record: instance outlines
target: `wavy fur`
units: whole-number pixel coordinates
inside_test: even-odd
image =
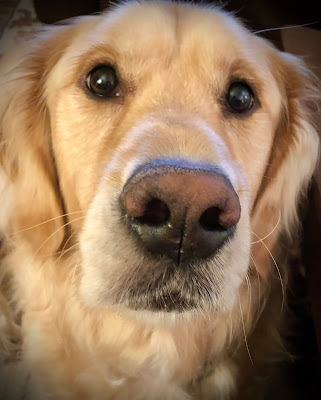
[[[245,386],[259,396],[254,377],[264,375],[266,364],[281,357],[283,352],[281,334],[286,312],[285,294],[288,280],[287,254],[285,245],[298,235],[298,207],[303,200],[317,161],[319,143],[308,105],[319,95],[311,75],[299,59],[278,51],[265,41],[253,35],[231,16],[218,9],[191,5],[155,1],[125,3],[107,14],[76,19],[69,24],[48,29],[29,45],[15,50],[1,61],[0,140],[0,194],[1,198],[0,227],[2,232],[0,278],[0,355],[7,384],[1,387],[5,397],[26,395],[30,398],[79,399],[216,399],[249,398]],[[115,203],[126,181],[136,167],[156,157],[181,157],[217,164],[227,173],[240,197],[243,213],[234,239],[216,259],[205,265],[204,282],[219,291],[210,293],[212,305],[181,314],[173,314],[129,311],[121,304],[127,289],[151,270],[160,267],[154,260],[143,259],[121,224]],[[89,96],[84,87],[84,78],[94,65],[107,62],[117,64],[123,80],[123,97],[117,102],[104,103]],[[221,110],[222,94],[230,77],[248,80],[257,91],[261,104],[248,118],[234,118]],[[19,375],[22,382],[13,394],[10,379]],[[119,306],[109,305],[114,295],[120,299]]]

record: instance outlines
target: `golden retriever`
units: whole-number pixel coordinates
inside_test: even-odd
[[[2,291],[0,325],[2,368],[2,393],[4,398],[57,399],[126,399],[137,400],[228,399],[259,398],[259,383],[269,365],[284,353],[280,332],[286,311],[287,261],[291,241],[298,231],[297,207],[313,173],[318,155],[318,140],[307,105],[317,94],[311,75],[300,60],[277,50],[268,42],[247,30],[235,17],[215,7],[158,1],[130,1],[104,14],[78,18],[67,24],[48,28],[31,43],[14,50],[1,61],[0,133],[2,262],[0,272]]]

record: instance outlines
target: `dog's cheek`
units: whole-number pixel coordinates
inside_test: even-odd
[[[248,210],[243,209],[242,216],[239,222],[235,236],[229,245],[231,256],[229,260],[222,260],[222,267],[225,272],[225,284],[222,290],[223,299],[226,310],[230,310],[234,307],[238,300],[239,293],[239,289],[243,282],[248,271],[250,257],[251,235]]]
[[[126,234],[121,224],[119,224],[119,217],[114,211],[114,205],[110,193],[114,191],[110,189],[105,191],[101,187],[90,206],[80,237],[80,246],[82,262],[82,274],[80,290],[82,296],[89,305],[98,305],[107,302],[113,292],[117,289],[114,282],[118,275],[122,275],[127,265],[124,265],[123,270],[115,267],[120,261],[113,255],[121,252],[124,256],[127,250],[126,241]]]

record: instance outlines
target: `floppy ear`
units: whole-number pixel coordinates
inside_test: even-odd
[[[299,59],[288,54],[278,52],[273,60],[273,68],[283,99],[283,108],[266,172],[254,209],[252,220],[252,230],[255,234],[253,238],[252,252],[257,268],[262,276],[268,275],[272,260],[267,255],[265,246],[259,240],[268,235],[264,241],[265,245],[272,253],[280,233],[284,233],[289,237],[297,232],[299,225],[298,208],[306,193],[309,182],[313,174],[319,154],[319,139],[312,122],[311,106],[320,95],[316,89],[317,85],[312,75]]]
[[[59,193],[59,181],[55,165],[54,155],[51,147],[50,114],[46,104],[45,91],[45,85],[48,74],[60,57],[64,49],[69,26],[54,27],[42,35],[33,47],[29,47],[12,52],[0,62],[0,83],[2,94],[0,101],[0,165],[8,176],[13,188],[15,201],[11,218],[12,230],[33,247],[36,252],[48,238],[48,240],[39,251],[48,254],[58,249],[62,241],[64,234],[63,226],[64,218],[57,218],[31,229],[29,228],[64,214],[62,200]]]

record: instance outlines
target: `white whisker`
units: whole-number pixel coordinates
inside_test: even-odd
[[[228,321],[228,347],[231,347],[233,341],[234,333],[233,319],[232,314],[232,309],[229,314]]]
[[[84,213],[84,211],[76,211],[74,212],[68,213],[57,216],[42,222],[33,226],[20,230],[10,234],[9,236],[12,236],[22,232],[30,230],[40,226],[47,223],[63,217],[75,214]]]
[[[64,244],[63,248],[62,249],[62,250],[56,252],[55,254],[60,254],[59,258],[57,259],[59,260],[61,258],[65,251],[65,249],[67,245],[70,241],[73,236],[74,236],[75,232],[72,232],[70,236],[68,238]]]
[[[251,356],[250,352],[246,335],[245,324],[244,325],[243,313],[240,300],[239,294],[238,293],[238,298],[240,310],[242,324],[244,337],[245,343],[249,357],[250,360],[252,365],[254,365],[253,360]]]
[[[69,242],[73,236],[74,234],[74,232],[73,232],[66,241],[64,245],[62,250],[59,252],[58,252],[54,254],[59,254],[59,257],[54,261],[54,265],[56,265],[63,256],[72,250],[76,247],[77,247],[78,243],[77,242],[65,250],[66,247]]]
[[[257,34],[271,31],[284,30],[292,29],[309,26],[317,24],[321,22],[321,20],[316,20],[318,21],[315,21],[308,23],[297,25],[286,26],[280,27],[269,28],[256,31],[252,32],[255,34]]]
[[[84,219],[86,217],[81,217],[77,218],[72,221],[67,222],[67,223],[60,227],[47,238],[38,249],[33,256],[34,257],[38,254],[41,249],[52,237],[62,229],[74,222],[78,220]]]
[[[76,271],[77,270],[79,265],[79,261],[78,260],[74,267],[72,272],[71,281],[72,285],[74,283],[74,279]],[[62,327],[64,323],[67,310],[67,305],[65,305],[62,316],[60,322],[60,323]],[[68,288],[67,286],[67,291],[66,295],[68,296],[69,292],[68,293]]]
[[[282,294],[282,299],[281,312],[283,311],[285,299],[285,295],[283,282],[279,267],[278,266],[275,259],[274,258],[271,252],[266,245],[259,237],[258,235],[257,235],[253,232],[255,236],[256,236],[259,238],[259,242],[261,242],[268,252],[271,257],[273,261],[279,276],[281,286]]]
[[[75,280],[75,276],[76,270],[77,270],[79,265],[79,261],[78,261],[75,266],[73,270],[72,276],[71,279],[72,284],[74,284]]]
[[[245,276],[245,278],[247,285],[249,296],[249,304],[247,316],[247,320],[246,322],[248,325],[250,317],[251,313],[252,299],[251,284],[250,279],[247,273]]]
[[[279,209],[278,212],[279,210],[279,215],[278,220],[276,224],[270,233],[265,236],[259,240],[255,241],[250,244],[253,244],[258,243],[272,235],[273,233],[276,229],[280,222],[281,218],[281,213]],[[253,235],[254,233],[257,237],[257,235],[253,232]]]

